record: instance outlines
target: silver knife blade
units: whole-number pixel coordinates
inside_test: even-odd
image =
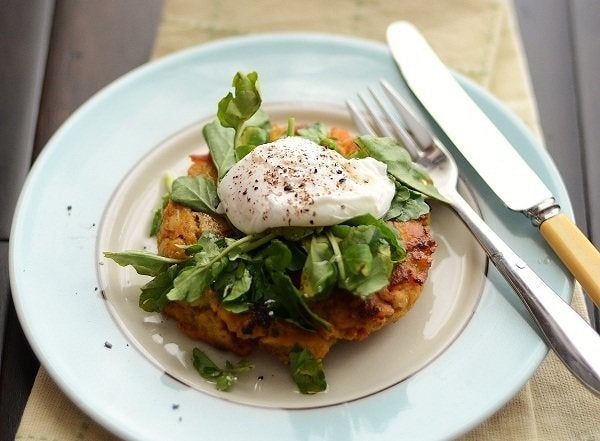
[[[507,207],[522,212],[530,218],[533,224],[539,227],[540,233],[577,280],[596,305],[600,307],[600,252],[565,213],[561,212],[550,191],[499,130],[468,95],[437,56],[421,34],[411,23],[397,21],[388,27],[387,36],[390,48],[408,86],[438,125]]]
[[[387,39],[393,56],[399,67],[408,86],[453,143],[494,192],[509,209],[526,212],[552,198],[552,193],[518,153],[505,137],[469,96],[442,62],[417,29],[410,23],[401,21],[391,24],[387,31]],[[510,169],[510,176],[505,172]]]

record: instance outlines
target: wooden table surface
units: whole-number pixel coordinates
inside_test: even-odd
[[[131,69],[147,61],[151,54],[162,7],[162,0],[130,0],[117,2],[65,0],[0,0],[0,100],[0,203],[0,357],[0,440],[12,440],[39,364],[23,336],[11,301],[7,267],[10,226],[15,203],[29,167],[48,139],[69,114],[100,88]],[[594,169],[600,165],[600,150],[596,141],[600,136],[600,92],[596,86],[600,81],[600,2],[593,0],[548,0],[541,2],[513,0],[520,26],[547,147],[557,164],[570,193],[578,224],[596,245],[600,244],[600,175]],[[591,314],[598,329],[598,315]]]

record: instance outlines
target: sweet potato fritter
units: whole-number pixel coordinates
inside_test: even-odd
[[[257,312],[232,313],[222,307],[214,291],[209,289],[196,303],[170,302],[165,309],[165,314],[176,320],[181,330],[191,338],[203,341],[215,347],[230,351],[240,356],[246,356],[257,346],[287,363],[290,351],[297,346],[309,350],[316,359],[323,359],[333,344],[339,340],[362,340],[387,324],[395,322],[409,311],[422,292],[432,261],[432,256],[436,246],[429,227],[429,215],[424,215],[419,219],[406,222],[392,222],[402,239],[408,256],[394,267],[389,286],[372,295],[366,300],[342,290],[336,290],[325,299],[310,301],[308,305],[316,314],[331,323],[331,329],[321,329],[315,332],[309,332],[283,320],[266,320]],[[160,255],[177,258],[185,257],[180,246],[194,244],[203,232],[210,231],[226,236],[231,230],[225,219],[194,211],[171,201],[165,208],[161,227],[158,236],[158,249]],[[192,156],[193,163],[188,171],[189,175],[202,175],[216,180],[216,172],[209,156]]]

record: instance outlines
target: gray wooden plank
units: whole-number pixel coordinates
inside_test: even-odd
[[[570,16],[568,0],[549,0],[542,2],[533,2],[529,0],[514,0],[514,3],[538,108],[540,123],[548,151],[557,165],[567,188],[574,210],[576,222],[583,231],[587,231],[587,209],[584,194],[584,185],[581,172],[583,158],[581,152],[580,130],[578,121],[579,107],[571,33]]]
[[[5,265],[8,254],[8,243],[0,241],[0,263],[4,263],[0,280],[0,295],[6,295],[8,299],[5,312],[6,326],[4,333],[1,337],[5,344],[2,352],[2,363],[0,373],[0,440],[13,440],[24,408],[37,372],[39,364],[28,344],[20,325],[12,302],[9,296],[9,284],[6,276]]]
[[[600,135],[600,108],[598,104],[600,100],[600,91],[598,87],[600,79],[600,3],[596,0],[582,0],[569,3],[570,12],[576,80],[579,105],[579,113],[578,118],[581,136],[580,143],[582,150],[582,174],[584,198],[586,204],[587,226],[587,234],[596,247],[600,247],[600,174],[596,171],[600,164],[600,148],[598,142]],[[596,329],[600,329],[600,309],[589,307],[594,312],[593,319]]]
[[[13,213],[16,202],[30,165],[46,59],[54,2],[49,0],[0,0],[0,99],[0,189],[0,288],[0,439],[12,440],[37,367],[37,362],[21,332],[11,300],[8,273],[8,242]],[[19,348],[15,358],[14,348]]]
[[[572,24],[576,82],[578,89],[579,109],[579,119],[581,135],[582,157],[582,172],[585,200],[588,208],[587,213],[587,220],[589,237],[596,246],[600,248],[600,174],[598,170],[600,163],[600,90],[598,86],[600,82],[600,3],[596,0],[580,0],[570,3],[571,20]]]
[[[8,242],[0,241],[0,373],[2,370],[2,359],[4,336],[6,327],[5,325],[8,314],[10,294],[10,290],[8,268]]]
[[[573,2],[566,0],[547,0],[543,2],[535,2],[528,0],[513,0],[539,113],[540,123],[548,151],[557,165],[567,188],[573,206],[576,222],[586,235],[597,242],[600,237],[598,208],[600,198],[596,189],[600,187],[600,177],[594,174],[592,167],[600,165],[599,153],[589,141],[593,130],[598,131],[598,108],[593,105],[598,102],[600,92],[594,88],[594,81],[598,84],[599,60],[598,10],[600,3],[595,0],[584,0]],[[590,319],[596,328],[600,330],[600,316],[597,309],[590,300],[586,298]]]
[[[36,157],[51,136],[70,114],[93,94],[113,80],[135,67],[148,61],[153,49],[157,30],[162,10],[162,0],[130,0],[122,2],[108,2],[104,0],[60,0],[56,5],[51,45],[49,51],[34,151]]]
[[[0,189],[0,239],[8,240],[13,212],[22,185],[29,169],[35,133],[36,123],[44,73],[54,2],[41,0],[0,0],[0,86]]]

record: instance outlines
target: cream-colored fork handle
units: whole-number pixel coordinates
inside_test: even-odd
[[[566,214],[562,213],[545,220],[540,226],[541,234],[572,274],[595,304],[600,307],[600,253]]]
[[[454,189],[443,191],[450,201],[450,205],[470,230],[486,252],[492,262],[524,303],[544,339],[573,374],[596,395],[600,396],[600,335],[575,311],[548,286],[535,273],[479,216]]]

